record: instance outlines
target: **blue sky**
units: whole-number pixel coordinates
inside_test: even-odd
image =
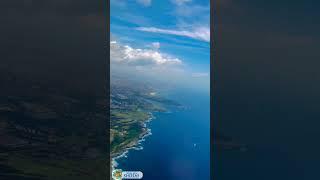
[[[122,45],[116,49],[119,53],[121,48],[127,49],[122,52],[133,52],[137,64],[138,62],[137,58],[143,59],[143,65],[148,64],[152,64],[145,59],[149,56],[154,59],[153,64],[160,65],[165,65],[169,70],[168,64],[179,64],[181,70],[195,78],[209,78],[210,68],[210,26],[209,22],[210,14],[210,0],[111,0],[111,11],[110,15],[111,29],[111,38],[113,42]],[[133,61],[129,58],[130,64]],[[128,57],[128,54],[123,56]],[[138,66],[141,66],[140,61]]]

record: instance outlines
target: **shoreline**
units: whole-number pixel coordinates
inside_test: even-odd
[[[147,137],[152,135],[151,129],[149,128],[148,127],[148,123],[149,123],[154,119],[155,119],[154,115],[150,112],[149,113],[150,117],[145,121],[144,121],[142,125],[144,129],[145,127],[146,129],[146,131],[140,135],[140,136],[136,142],[130,147],[125,148],[122,153],[121,151],[120,153],[114,155],[114,157],[113,158],[111,154],[111,173],[118,165],[117,159],[118,160],[122,158],[127,158],[127,154],[128,154],[130,150],[134,150],[138,151],[143,150],[143,148],[142,144],[145,140]]]

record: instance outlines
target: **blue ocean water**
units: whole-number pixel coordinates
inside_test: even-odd
[[[200,179],[207,180],[210,176],[210,104],[209,93],[183,92],[170,93],[170,97],[188,108],[184,110],[180,109],[171,109],[171,113],[154,113],[155,118],[148,125],[152,132],[152,135],[147,137],[142,144],[144,150],[130,150],[126,158],[117,159],[119,169],[130,171],[141,171],[145,174],[143,179],[148,180],[195,180]]]

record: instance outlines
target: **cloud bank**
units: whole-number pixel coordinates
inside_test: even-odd
[[[160,42],[155,42],[145,46],[147,48],[141,49],[135,48],[131,45],[123,45],[123,44],[113,40],[114,41],[110,41],[110,56],[111,64],[110,68],[111,72],[111,76],[119,76],[130,79],[135,80],[140,80],[145,82],[149,82],[156,86],[160,85],[164,85],[174,87],[183,87],[191,89],[206,90],[209,84],[208,73],[200,72],[202,73],[193,73],[188,69],[187,64],[184,64],[183,61],[178,58],[168,55],[159,51],[160,46]],[[197,78],[197,80],[190,80],[190,78]]]
[[[181,60],[162,53],[157,50],[157,48],[151,49],[137,49],[132,47],[128,45],[122,45],[115,41],[111,41],[110,44],[110,58],[112,62],[132,66],[163,66],[174,65],[178,65],[183,64]],[[156,43],[152,46],[160,47],[160,43]]]

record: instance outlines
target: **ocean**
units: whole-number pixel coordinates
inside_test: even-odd
[[[126,156],[117,160],[118,165],[117,169],[121,169],[127,171],[141,171],[144,175],[144,180],[186,180],[209,179],[210,175],[210,99],[209,93],[191,92],[184,91],[170,92],[170,98],[178,102],[188,108],[184,109],[177,109],[171,108],[169,113],[153,113],[154,117],[146,126],[151,129],[152,135],[148,136],[140,145],[144,148],[141,150],[129,150]]]

